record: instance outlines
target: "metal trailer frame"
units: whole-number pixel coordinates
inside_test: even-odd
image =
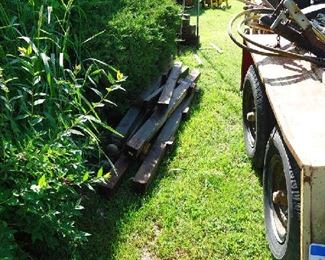
[[[301,188],[300,245],[300,250],[301,260],[308,259],[309,251],[309,246],[313,243],[325,244],[325,120],[323,119],[325,115],[325,69],[313,65],[308,62],[276,57],[267,57],[250,53],[244,50],[242,57],[242,89],[243,84],[243,80],[250,65],[254,64],[264,85],[268,99],[286,144],[301,169]],[[256,35],[251,36],[253,39],[265,44],[276,43],[276,35]],[[285,46],[285,40],[281,39],[282,45]],[[295,81],[289,81],[295,77]],[[285,77],[289,78],[286,83]],[[297,126],[293,127],[295,123]]]

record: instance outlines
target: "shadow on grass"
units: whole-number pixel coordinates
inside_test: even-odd
[[[251,166],[254,174],[257,178],[261,187],[263,187],[263,169],[259,169],[255,168],[252,164]]]
[[[83,231],[91,234],[86,245],[78,250],[78,255],[84,259],[115,259],[118,246],[121,236],[127,230],[123,230],[123,224],[131,221],[132,217],[141,207],[144,204],[154,196],[159,189],[160,182],[168,173],[168,161],[174,159],[178,145],[178,134],[182,132],[184,128],[184,123],[199,106],[203,93],[202,89],[195,96],[188,115],[181,125],[172,148],[167,153],[157,172],[158,173],[145,194],[141,195],[134,192],[131,179],[135,174],[140,165],[139,163],[132,166],[122,180],[121,184],[113,194],[105,198],[93,192],[88,192],[83,195],[83,199],[85,208],[83,215],[80,219],[78,224]],[[182,47],[182,51],[192,51],[196,48],[190,47]]]

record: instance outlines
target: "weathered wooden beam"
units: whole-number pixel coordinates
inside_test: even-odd
[[[155,99],[158,99],[160,94],[162,93],[164,86],[162,86],[154,91],[143,100],[143,102],[145,106],[149,106],[153,104],[153,103],[158,100]],[[178,82],[179,84],[182,79],[183,81],[185,77],[187,77],[190,71],[190,68],[187,66],[182,66],[180,76],[179,74],[179,78]]]
[[[142,101],[143,103],[143,99],[144,100],[159,88],[161,87],[162,81],[163,76],[162,75],[157,78],[151,83],[149,88],[147,89],[142,93],[141,94],[139,98],[141,103]]]
[[[141,112],[141,108],[134,106],[132,106],[127,112],[122,119],[116,128],[116,131],[125,137],[127,136],[134,123],[140,114]]]
[[[152,114],[152,110],[144,110],[137,119],[132,127],[132,128],[126,140],[129,141],[133,136],[139,129],[148,119],[151,115]]]
[[[178,78],[186,78],[184,77],[188,76],[189,72],[189,67],[187,66],[182,66],[181,71],[180,77]]]
[[[194,71],[189,75],[187,76],[175,90],[172,96],[169,106],[167,108],[163,108],[155,107],[153,114],[149,118],[130,139],[127,143],[127,149],[130,155],[136,157],[141,153],[143,146],[151,140],[153,136],[157,133],[168,118],[175,110],[185,97],[189,88],[197,79],[200,75],[199,71]]]
[[[136,120],[137,122],[142,111],[141,107],[133,105],[133,107],[132,105],[116,127],[116,131],[126,138],[130,133],[134,127]],[[161,85],[162,80],[162,76],[160,76],[152,82],[151,86],[147,89],[141,94],[138,102],[135,102],[141,104],[142,104],[144,99],[145,99],[158,89]],[[124,139],[117,136],[113,136],[118,140]]]
[[[193,90],[190,94],[182,103],[171,116],[163,127],[157,138],[136,174],[133,180],[134,187],[137,191],[142,193],[145,192],[152,181],[155,175],[160,163],[164,156],[168,147],[173,144],[174,137],[179,127],[185,109],[188,108],[195,94]]]
[[[143,101],[143,103],[145,107],[149,107],[153,105],[159,98],[163,90],[163,87],[161,87],[159,88],[150,95],[146,97]]]
[[[196,88],[196,84],[192,83],[190,87],[190,92],[186,97],[176,109],[166,122],[159,133],[158,137],[155,141],[155,143],[172,141],[173,137],[177,131],[179,126],[179,124],[184,114],[185,109],[189,107],[193,99],[196,92],[195,90]]]
[[[190,74],[184,79],[179,82],[181,83],[182,81],[186,81],[192,83],[196,83],[200,77],[201,74],[199,70],[195,69],[193,70],[192,70]]]
[[[182,66],[182,69],[181,74],[178,80],[177,85],[178,85],[180,84],[182,80],[188,76],[189,72],[189,67],[187,66]]]
[[[189,97],[191,97],[188,100],[188,105],[186,106],[185,107],[182,113],[183,118],[186,118],[188,115],[190,110],[190,106],[193,98],[194,98],[195,94],[199,92],[199,89],[198,89],[196,84],[194,83],[192,86],[191,93]]]
[[[175,63],[169,76],[166,83],[164,84],[162,93],[158,101],[158,104],[161,105],[168,106],[170,102],[173,92],[176,86],[176,85],[181,73],[182,63],[180,62],[175,62]]]
[[[136,191],[140,193],[144,193],[147,189],[156,173],[159,165],[161,162],[166,152],[167,148],[167,143],[161,143],[158,145],[153,145],[149,153],[141,165],[133,180],[133,186]]]
[[[103,193],[107,194],[112,191],[117,187],[121,180],[123,176],[126,172],[131,163],[131,162],[130,158],[126,155],[122,154],[116,162],[115,162],[113,170],[112,168],[112,173],[110,178],[105,182],[100,184],[100,188],[103,192]]]
[[[156,107],[153,113],[150,117],[139,129],[130,139],[127,143],[127,149],[130,155],[136,157],[140,154],[145,144],[149,142],[155,134],[159,131],[161,127],[166,121],[168,117],[175,109],[181,101],[185,98],[187,91],[190,87],[190,83],[184,81],[174,92],[172,99],[169,106],[167,108],[159,109]]]

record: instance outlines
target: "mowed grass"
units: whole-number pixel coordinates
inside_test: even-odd
[[[252,170],[244,149],[241,121],[241,97],[239,89],[240,79],[241,50],[235,46],[227,36],[226,29],[230,17],[242,8],[240,3],[231,0],[231,8],[224,10],[204,10],[201,16],[201,48],[196,51],[192,49],[183,49],[177,58],[192,68],[196,67],[201,70],[202,75],[198,85],[201,90],[194,103],[189,117],[181,126],[174,149],[168,153],[149,192],[143,197],[134,194],[130,188],[130,180],[126,179],[115,195],[106,200],[95,195],[88,198],[85,217],[80,221],[84,229],[93,235],[89,239],[89,245],[79,251],[83,259],[256,259],[269,259],[270,255],[265,238],[263,219],[262,189],[257,176]],[[224,50],[220,55],[212,48],[211,42]],[[203,65],[199,67],[193,53],[196,53],[202,59]],[[130,173],[130,178],[134,173],[134,168]]]

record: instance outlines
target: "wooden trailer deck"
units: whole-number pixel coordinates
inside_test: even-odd
[[[288,147],[294,156],[302,171],[301,178],[302,187],[301,188],[302,200],[301,207],[301,258],[307,260],[309,243],[325,243],[325,71],[324,69],[305,61],[274,57],[268,57],[256,54],[252,54],[252,58],[256,66],[262,81],[264,83],[267,95],[283,137]],[[252,39],[261,43],[273,46],[277,44],[275,35],[251,35]],[[285,39],[281,39],[281,47],[284,49],[288,48],[288,43]]]

